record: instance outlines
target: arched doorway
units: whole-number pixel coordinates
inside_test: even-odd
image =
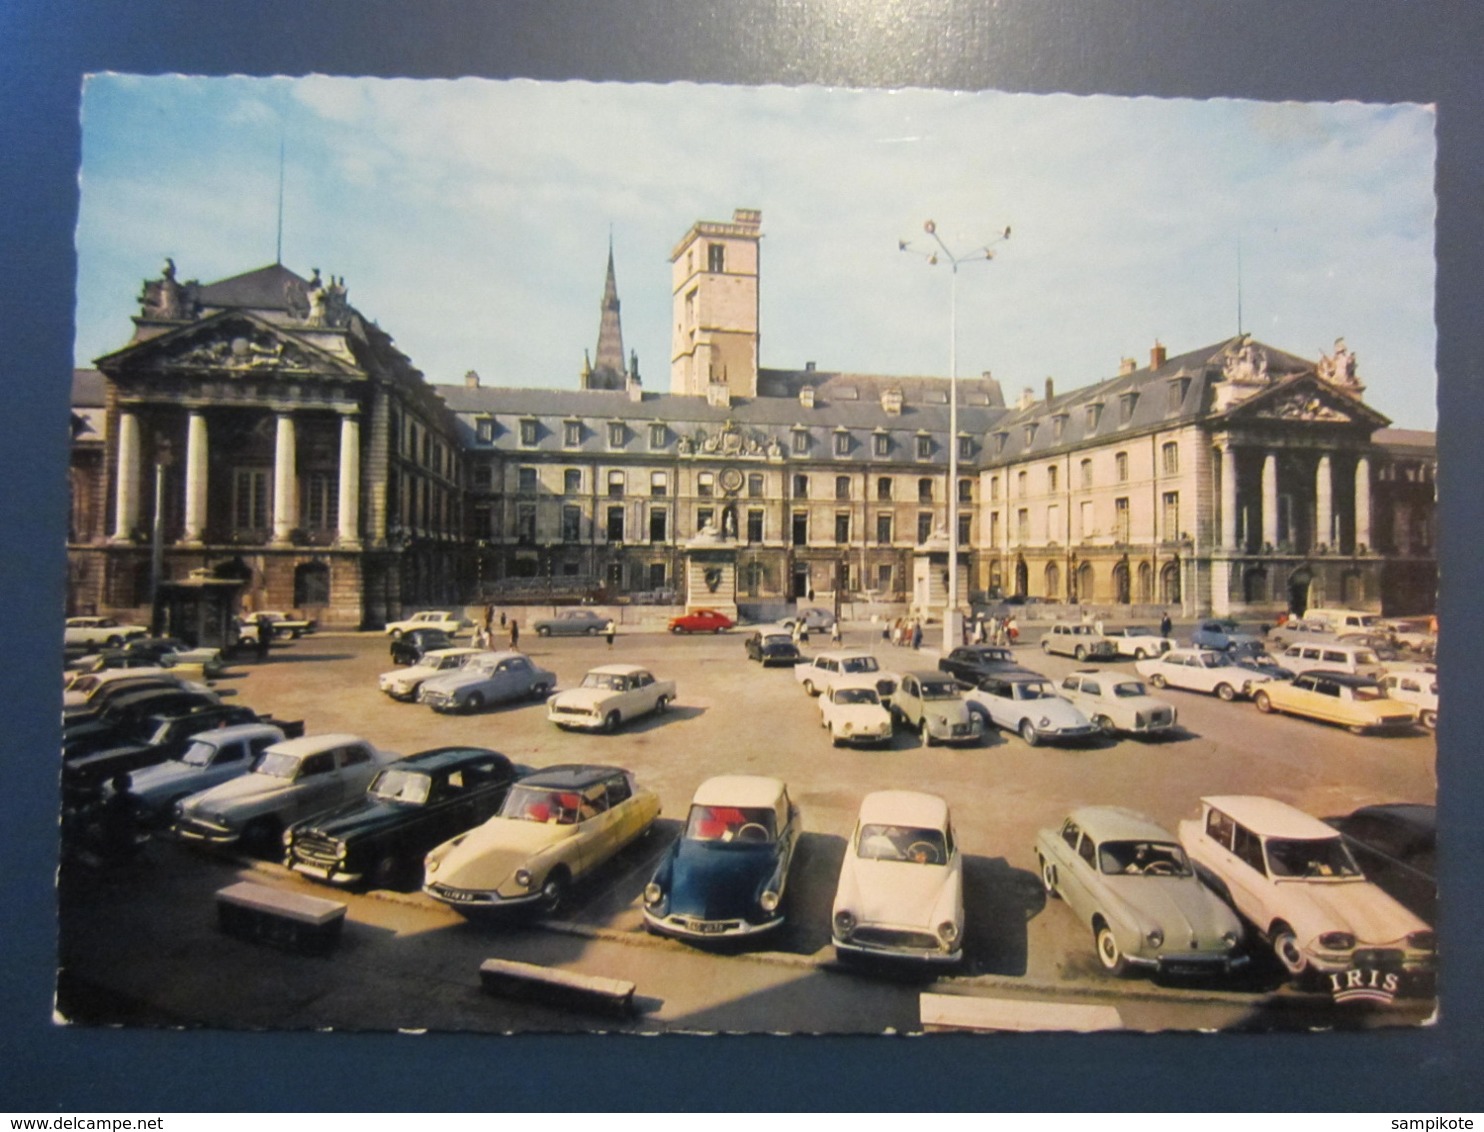
[[[1051,562],[1045,567],[1045,595],[1048,599],[1057,600],[1060,596],[1060,571],[1057,563]]]
[[[1349,569],[1344,572],[1341,581],[1341,604],[1346,608],[1360,608],[1363,600],[1363,590],[1362,577],[1359,570]]]
[[[1306,566],[1301,566],[1290,575],[1288,583],[1288,595],[1289,611],[1296,616],[1302,617],[1309,607],[1310,599],[1310,589],[1313,579],[1312,570]]]
[[[1127,605],[1131,602],[1129,565],[1126,558],[1116,564],[1112,573],[1114,592],[1115,603]]]
[[[1094,600],[1094,582],[1095,578],[1093,565],[1089,562],[1083,562],[1079,567],[1077,573],[1077,585],[1078,601],[1085,602]]]
[[[1182,601],[1180,566],[1179,558],[1176,558],[1166,564],[1160,571],[1160,604],[1177,605]]]
[[[1137,584],[1138,602],[1142,604],[1151,604],[1154,600],[1153,568],[1148,561],[1143,561],[1138,565],[1137,578]]]
[[[1024,558],[1018,558],[1015,565],[1014,572],[1015,581],[1014,586],[1014,594],[1021,597],[1028,595],[1028,568]]]

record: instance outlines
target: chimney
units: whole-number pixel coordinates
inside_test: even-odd
[[[1157,339],[1150,353],[1150,369],[1155,370],[1163,366],[1166,361],[1166,347],[1162,344]]]
[[[625,388],[630,401],[636,403],[641,401],[643,396],[642,385],[637,369],[631,369],[626,378]]]
[[[1054,398],[1054,393],[1053,378],[1049,375],[1045,380],[1045,398],[1049,407]]]
[[[1127,357],[1122,357],[1119,363],[1118,376],[1126,376],[1133,373],[1137,368],[1137,363],[1135,359]]]
[[[1002,390],[998,381],[992,377],[991,371],[985,370],[982,374],[982,379],[985,385],[989,405],[993,407],[1003,407],[1005,403]]]
[[[805,385],[800,387],[799,396],[799,401],[802,407],[810,409],[815,408],[815,388],[811,385]]]
[[[480,378],[477,372],[472,369],[466,372],[464,379],[464,383],[467,388],[480,388]]]
[[[805,366],[805,372],[810,372],[808,373],[816,372],[816,361],[806,361]]]
[[[1035,404],[1034,390],[1028,386],[1024,388],[1017,404],[1017,411],[1023,411]]]
[[[892,416],[900,416],[902,411],[904,399],[903,391],[899,388],[889,388],[883,390],[881,394],[881,405],[884,412]]]

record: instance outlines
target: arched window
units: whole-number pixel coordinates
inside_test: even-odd
[[[1149,562],[1144,561],[1139,564],[1137,574],[1137,599],[1140,604],[1149,604],[1154,601],[1153,568]]]
[[[1244,572],[1243,579],[1243,599],[1246,603],[1253,604],[1265,602],[1269,599],[1268,575],[1266,569],[1259,567],[1251,567]]]
[[[1128,562],[1124,560],[1116,564],[1113,570],[1113,578],[1115,597],[1115,601],[1120,604],[1129,604],[1131,600],[1130,583],[1130,574]]]
[[[1092,563],[1084,562],[1078,567],[1077,576],[1077,600],[1085,602],[1094,600],[1095,573]]]
[[[1180,567],[1178,559],[1168,562],[1160,571],[1160,587],[1161,591],[1160,600],[1162,604],[1178,604],[1182,601],[1181,590]]]
[[[1051,562],[1045,567],[1045,596],[1054,600],[1060,598],[1060,571],[1057,563]]]

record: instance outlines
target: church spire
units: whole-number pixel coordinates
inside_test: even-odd
[[[622,390],[625,386],[627,377],[620,319],[620,302],[617,294],[612,235],[610,234],[609,250],[605,283],[602,300],[599,336],[591,371],[584,374],[583,388]]]

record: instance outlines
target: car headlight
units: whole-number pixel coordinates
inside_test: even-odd
[[[1238,941],[1238,933],[1233,930],[1227,930],[1221,937],[1222,942],[1229,947],[1234,947]]]
[[[953,921],[945,921],[937,926],[937,935],[944,945],[951,946],[957,941],[959,934],[959,929]]]
[[[533,878],[531,873],[528,869],[522,868],[516,871],[514,875],[515,882],[522,887],[528,889],[532,887]]]
[[[759,899],[759,904],[762,909],[767,912],[772,912],[777,909],[780,901],[780,894],[770,889],[763,892]]]
[[[1433,930],[1422,930],[1408,934],[1406,938],[1407,945],[1416,949],[1432,951],[1436,949],[1436,936]]]
[[[836,935],[842,939],[849,939],[856,926],[856,919],[851,911],[843,909],[835,913],[833,922]]]
[[[1327,950],[1349,950],[1354,948],[1356,941],[1355,937],[1352,933],[1340,931],[1322,933],[1318,938],[1318,943]]]
[[[1163,930],[1157,927],[1147,932],[1145,937],[1148,944],[1153,947],[1159,947],[1163,945],[1165,937]]]
[[[1038,722],[1038,727],[1043,730],[1051,728],[1051,721],[1049,717],[1043,715]]]
[[[292,847],[294,836],[294,831],[290,828],[283,831],[281,840],[286,849]]]
[[[663,899],[663,891],[660,885],[652,881],[645,886],[643,893],[643,898],[646,904],[651,905],[657,905]]]
[[[854,724],[850,722],[846,722],[842,729],[844,734],[848,736],[854,733]]]
[[[425,859],[424,865],[426,874],[430,876],[438,871],[441,858],[433,854],[429,854]]]

